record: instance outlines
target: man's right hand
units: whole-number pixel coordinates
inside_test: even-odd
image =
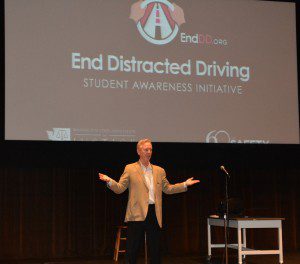
[[[111,182],[110,181],[110,178],[106,175],[99,173],[98,176],[99,174],[99,179],[107,183]]]

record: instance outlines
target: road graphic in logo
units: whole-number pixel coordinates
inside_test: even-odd
[[[164,45],[170,43],[177,35],[181,24],[185,23],[184,13],[182,9],[177,5],[175,3],[171,3],[167,0],[147,0],[143,1],[141,0],[132,5],[131,10],[130,18],[136,22],[138,30],[144,39],[153,44],[158,45]]]

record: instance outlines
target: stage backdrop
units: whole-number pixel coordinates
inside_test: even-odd
[[[295,4],[263,1],[217,0],[178,0],[171,3],[166,0],[145,1],[115,0],[63,0],[59,1],[37,0],[5,0],[5,139],[18,140],[136,141],[142,137],[148,137],[157,142],[289,143],[299,143]]]

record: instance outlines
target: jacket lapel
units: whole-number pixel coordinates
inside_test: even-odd
[[[153,179],[153,190],[155,199],[156,201],[156,194],[157,180],[157,171],[155,167],[155,166],[152,165]]]
[[[143,171],[139,162],[136,162],[135,165],[136,169],[138,173],[146,188],[149,190],[149,189],[146,182]]]

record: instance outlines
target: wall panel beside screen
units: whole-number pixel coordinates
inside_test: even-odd
[[[5,0],[5,140],[72,141],[117,141],[134,142],[142,138],[149,137],[155,142],[232,143],[299,144],[299,122],[296,27],[295,3],[263,1],[217,0],[136,1],[67,0],[58,1],[40,0]]]

